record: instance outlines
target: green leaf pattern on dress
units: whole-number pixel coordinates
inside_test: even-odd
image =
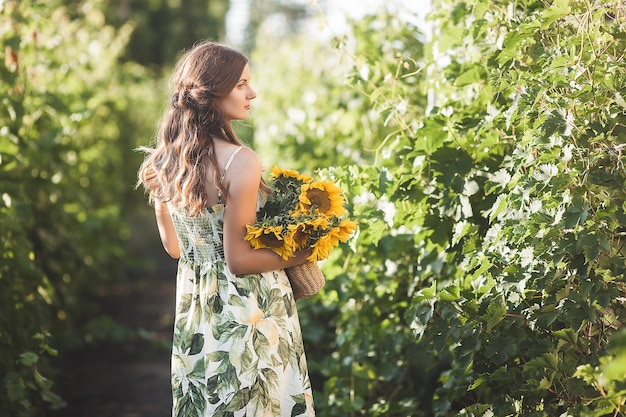
[[[190,217],[181,209],[170,207],[181,249],[177,278],[177,292],[172,357],[173,417],[222,417],[276,417],[315,416],[312,394],[297,311],[288,279],[282,270],[260,274],[232,275],[226,266],[223,254],[222,232],[223,224],[223,205],[218,205],[203,212],[200,216]]]

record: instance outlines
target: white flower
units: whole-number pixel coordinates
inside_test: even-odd
[[[393,226],[394,222],[394,218],[396,213],[396,209],[393,203],[389,202],[385,196],[384,196],[378,201],[377,208],[384,212],[384,218],[385,222],[391,226]]]
[[[562,158],[563,162],[567,162],[571,160],[573,155],[572,156],[572,152],[575,147],[571,144],[566,144],[562,149]]]
[[[542,208],[542,204],[541,200],[535,199],[533,199],[530,204],[529,209],[529,210],[531,213],[535,213],[539,212]]]
[[[493,182],[498,184],[500,187],[505,188],[511,180],[511,175],[505,169],[501,169],[492,174],[488,175],[488,179]]]
[[[619,92],[615,92],[615,102],[620,106],[625,109],[626,109],[626,102],[622,96]]]
[[[537,180],[543,182],[548,182],[550,179],[558,174],[558,169],[556,165],[552,164],[541,164],[533,173],[533,177]]]
[[[386,260],[385,261],[386,273],[388,276],[392,276],[396,273],[398,268],[396,263],[388,259]]]
[[[531,265],[534,258],[533,254],[533,250],[532,247],[527,247],[523,249],[522,249],[519,254],[521,259],[521,266],[524,267]]]
[[[476,181],[471,180],[464,183],[463,195],[467,196],[471,196],[475,194],[479,191],[479,187]]]
[[[368,64],[363,64],[359,70],[359,73],[360,77],[364,80],[368,80],[369,78],[370,68]]]

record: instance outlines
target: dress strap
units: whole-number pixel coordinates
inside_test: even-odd
[[[244,146],[239,146],[230,156],[227,162],[221,175],[219,184],[222,185],[224,181],[227,171],[232,163],[236,155]],[[218,189],[218,194],[217,199],[219,205],[222,201],[222,195],[221,190]]]
[[[236,155],[243,147],[244,146],[239,146],[230,156],[225,166],[221,176],[220,179],[220,185],[223,184],[227,171],[232,163]]]

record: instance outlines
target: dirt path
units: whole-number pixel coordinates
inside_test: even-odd
[[[116,343],[79,351],[67,359],[61,375],[56,378],[59,393],[68,403],[68,407],[53,413],[52,417],[165,417],[171,416],[170,365],[170,350],[174,309],[174,273],[167,273],[171,279],[146,279],[133,284],[118,285],[107,290],[103,296],[108,314],[122,324],[132,329],[140,329],[137,336],[122,344]]]

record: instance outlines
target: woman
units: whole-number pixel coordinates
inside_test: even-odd
[[[254,224],[259,204],[270,190],[262,178],[262,164],[254,152],[240,143],[231,126],[231,121],[247,119],[255,94],[251,86],[250,70],[246,57],[232,49],[216,43],[205,42],[195,46],[179,60],[173,79],[175,90],[158,132],[156,149],[148,149],[146,158],[139,171],[139,183],[144,185],[154,205],[159,233],[165,250],[173,257],[179,259],[172,359],[173,417],[220,416],[314,416],[312,395],[295,302],[284,268],[306,262],[309,251],[301,251],[286,261],[269,249],[254,250],[244,239],[247,224]]]

